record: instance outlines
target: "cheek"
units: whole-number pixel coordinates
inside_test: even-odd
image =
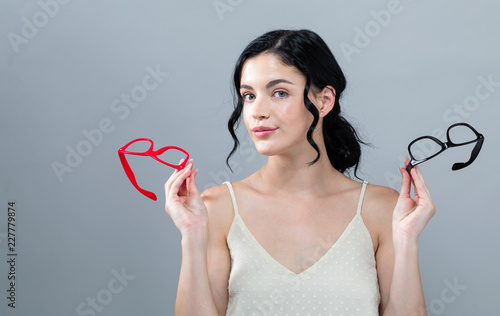
[[[313,121],[313,117],[311,113],[307,110],[303,102],[297,102],[297,104],[294,104],[287,107],[285,111],[282,112],[282,120],[287,121],[292,123],[291,125],[298,129],[305,129],[307,130]]]
[[[248,129],[248,124],[250,121],[250,115],[248,109],[247,111],[247,107],[243,106],[242,113],[241,115],[246,128]]]

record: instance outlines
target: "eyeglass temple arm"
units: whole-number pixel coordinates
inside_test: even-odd
[[[155,201],[158,200],[156,196],[153,192],[147,191],[139,187],[136,180],[135,176],[132,171],[132,170],[125,157],[124,153],[120,152],[119,153],[119,157],[125,172],[127,176],[136,189],[144,195],[149,198]]]
[[[481,149],[484,139],[485,138],[481,135],[471,153],[470,159],[466,162],[460,162],[453,164],[452,169],[454,171],[459,170],[468,166],[474,162],[474,161],[477,157]]]
[[[409,172],[407,173],[411,175],[411,170],[414,166],[412,165],[411,160],[406,167],[406,171]]]

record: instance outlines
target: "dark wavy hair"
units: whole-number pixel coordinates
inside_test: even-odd
[[[356,175],[361,155],[361,144],[365,144],[359,137],[352,125],[340,115],[341,111],[339,100],[346,86],[346,79],[334,56],[326,44],[319,35],[309,30],[276,30],[264,34],[254,40],[246,47],[237,60],[234,70],[234,110],[228,122],[228,129],[235,143],[225,162],[229,166],[229,159],[236,151],[239,145],[239,141],[234,130],[239,124],[243,108],[243,100],[239,92],[240,88],[242,69],[245,62],[251,58],[264,53],[275,54],[286,66],[294,66],[305,76],[306,82],[304,93],[305,107],[313,116],[313,121],[307,133],[307,140],[317,153],[316,157],[309,165],[316,163],[320,157],[320,151],[312,136],[319,120],[319,114],[317,109],[309,99],[308,94],[310,89],[321,90],[328,85],[332,86],[336,92],[334,107],[323,119],[323,135],[327,153],[332,166],[340,172],[345,173],[349,168],[354,167],[354,175]]]

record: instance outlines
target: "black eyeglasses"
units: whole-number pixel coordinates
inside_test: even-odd
[[[479,133],[471,126],[465,123],[457,123],[450,126],[447,131],[447,142],[445,143],[432,136],[426,136],[420,137],[412,141],[409,145],[408,150],[410,157],[410,162],[406,169],[409,174],[413,167],[430,159],[436,156],[449,148],[467,145],[472,143],[476,143],[471,153],[470,159],[466,162],[458,162],[452,165],[452,170],[458,170],[469,166],[477,157],[481,149],[484,139],[483,135]]]

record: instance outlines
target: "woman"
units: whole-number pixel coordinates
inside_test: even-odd
[[[239,144],[233,129],[241,116],[258,152],[269,157],[267,163],[248,178],[235,183],[225,183],[199,194],[191,161],[182,171],[175,171],[165,184],[166,210],[182,234],[182,263],[176,303],[176,315],[427,315],[418,264],[418,237],[436,210],[418,167],[412,169],[411,176],[401,167],[402,183],[400,194],[389,188],[358,182],[342,174],[350,168],[357,169],[360,157],[360,142],[353,128],[340,115],[340,97],[347,83],[333,55],[324,42],[317,34],[307,30],[294,31],[280,30],[267,33],[252,41],[242,53],[235,67],[234,78],[237,103],[228,125],[235,142],[232,154]],[[410,198],[411,182],[415,185],[415,199]]]

